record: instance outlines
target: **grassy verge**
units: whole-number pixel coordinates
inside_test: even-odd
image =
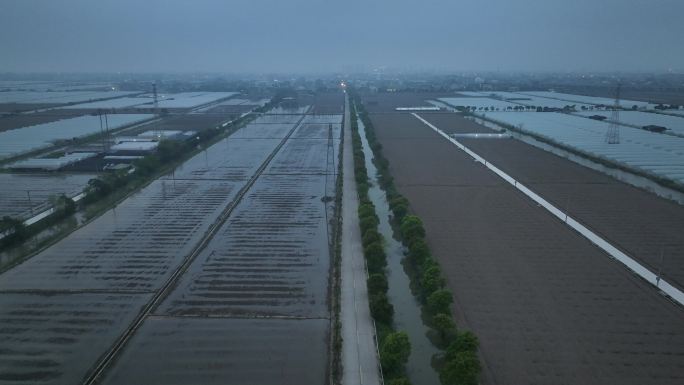
[[[382,155],[382,147],[377,139],[372,122],[355,92],[351,90],[351,94],[359,111],[359,116],[365,127],[366,136],[374,156],[374,162],[378,170],[380,187],[385,191],[395,224],[399,226],[402,242],[408,248],[407,261],[414,273],[410,275],[412,287],[416,288],[424,314],[428,315],[430,326],[438,338],[432,339],[436,347],[443,351],[443,355],[437,364],[440,380],[444,385],[476,385],[482,367],[477,352],[479,339],[469,331],[460,331],[455,324],[451,310],[453,299],[452,294],[446,287],[439,263],[433,255],[425,239],[426,233],[422,222],[418,216],[410,214],[409,201],[398,192],[389,169],[389,161]]]
[[[379,353],[383,376],[387,384],[399,385],[410,383],[405,374],[405,365],[410,354],[410,342],[406,333],[394,330],[393,321],[394,309],[387,296],[388,286],[386,271],[387,259],[384,248],[384,239],[378,230],[379,220],[374,206],[368,195],[369,187],[369,179],[365,165],[365,158],[358,128],[356,112],[352,106],[351,113],[352,139],[355,177],[359,199],[358,213],[364,254],[368,276],[367,281],[370,312],[375,322],[376,332],[378,337]]]

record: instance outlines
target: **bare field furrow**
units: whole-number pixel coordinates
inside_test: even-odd
[[[680,287],[684,287],[684,213],[684,207],[634,187],[550,153],[515,140],[480,141],[465,139],[465,144],[491,161],[503,170],[527,185],[546,199],[570,214],[647,266],[653,271],[661,271],[663,277]]]
[[[684,319],[682,311],[577,234],[543,210],[412,116],[404,114],[378,114],[371,116],[398,188],[411,201],[411,209],[424,220],[431,249],[439,259],[455,297],[454,310],[462,325],[473,330],[479,337],[485,365],[482,384],[528,384],[532,383],[597,384],[677,384],[684,379],[681,369],[684,359]],[[564,179],[563,171],[559,169],[555,178]],[[382,103],[392,105],[391,96]],[[506,172],[506,162],[499,162]]]

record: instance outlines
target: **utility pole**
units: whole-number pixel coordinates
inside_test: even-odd
[[[154,113],[157,114],[159,113],[158,108],[158,96],[156,82],[154,82],[153,85],[153,89],[154,109]],[[160,128],[158,124],[159,129],[158,129],[156,134],[158,142],[160,139],[161,141],[161,126]]]
[[[157,82],[153,83],[153,89],[154,107],[154,108],[156,114],[158,107],[158,95],[157,90],[156,83]]]
[[[101,109],[98,109],[98,115],[100,124],[100,128],[102,144],[102,151],[106,153],[105,135],[103,121],[103,113]]]

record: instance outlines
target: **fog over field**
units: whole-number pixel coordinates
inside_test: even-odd
[[[433,0],[421,2],[402,0],[343,1],[297,0],[199,0],[195,1],[169,0],[101,0],[33,0],[15,1],[3,0],[0,4],[0,45],[3,59],[0,63],[0,72],[51,72],[318,72],[366,70],[384,66],[408,70],[502,70],[679,71],[684,69],[684,51],[676,48],[684,45],[684,2],[677,0],[515,0]]]
[[[684,375],[684,0],[0,0],[0,385],[360,385],[683,385]]]

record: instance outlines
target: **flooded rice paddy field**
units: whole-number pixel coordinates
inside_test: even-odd
[[[55,141],[84,137],[100,133],[102,128],[99,116],[80,116],[46,123],[0,132],[0,159],[16,156],[29,152],[54,146]],[[113,114],[108,117],[109,129],[114,130],[153,118],[152,114]]]
[[[0,217],[7,216],[25,219],[48,208],[50,198],[62,194],[71,197],[76,195],[83,191],[90,179],[95,178],[95,174],[76,173],[68,174],[52,174],[44,173],[38,174],[34,173],[18,174],[0,173]]]
[[[301,117],[293,122],[287,122],[283,123],[279,122],[270,122],[262,123],[263,117],[261,117],[256,119],[255,123],[249,125],[246,129],[242,129],[232,135],[231,138],[236,139],[282,139],[291,129],[293,125],[298,122]],[[284,116],[282,120],[290,120],[291,116]],[[273,120],[270,116],[268,119]]]
[[[83,102],[112,98],[122,97],[141,93],[134,91],[91,91],[9,91],[0,93],[0,103],[15,103],[38,104],[48,103],[61,104]]]
[[[28,103],[0,103],[0,116],[3,114],[7,115],[12,114],[19,112],[25,112],[56,107],[60,107],[60,104],[50,103],[34,103],[36,104]]]
[[[159,314],[184,315],[288,315],[306,317],[328,317],[327,300],[328,272],[330,261],[326,223],[325,204],[321,199],[325,193],[324,175],[262,175],[212,241],[184,274],[177,287],[157,312]]]
[[[327,347],[328,319],[264,319],[165,317],[150,317],[132,340],[129,346],[101,384],[145,384],[176,385],[199,384],[208,385],[243,384],[284,385],[321,384],[327,383]]]
[[[13,377],[0,379],[0,383],[40,383],[51,384],[78,383],[126,329],[150,298],[193,250],[209,228],[258,168],[273,152],[280,141],[271,139],[255,140],[236,139],[238,145],[231,144],[229,138],[198,154],[169,176],[155,181],[114,208],[56,244],[0,276],[0,332],[0,351],[1,373],[20,373]],[[102,322],[104,326],[92,332],[83,329],[83,339],[77,339],[71,353],[67,354],[63,346],[58,316],[62,310],[55,310],[54,306],[63,306],[75,325]],[[62,361],[37,360],[36,362],[16,356],[26,345],[28,337],[16,338],[17,332],[36,340],[40,345],[28,353],[40,357],[62,357]],[[289,128],[270,132],[268,137],[284,138],[296,125],[290,122]],[[327,267],[317,267],[317,271],[323,271],[320,287],[327,287]],[[37,317],[41,322],[19,321],[13,316],[25,314],[29,317]],[[327,254],[316,254],[322,261],[321,266],[327,266]],[[321,306],[325,306],[325,290],[321,289]],[[314,194],[305,185],[303,194]],[[103,318],[99,313],[111,314],[110,318]],[[264,182],[266,191],[274,187]],[[278,125],[278,117],[271,117],[272,121]],[[50,367],[50,374],[45,374],[45,366]],[[64,333],[77,335],[72,331],[65,329]],[[290,343],[282,350],[295,347]],[[322,360],[327,360],[324,355],[316,354]],[[314,193],[324,195],[317,187]],[[319,223],[316,216],[311,223]],[[322,342],[319,349],[327,349]],[[320,179],[325,180],[325,176],[314,176]]]
[[[340,140],[312,139],[299,139],[288,141],[284,147],[284,151],[276,156],[273,163],[268,168],[268,173],[299,174],[317,174],[334,173],[334,164],[337,164],[337,160],[333,155],[333,150],[337,156]]]
[[[24,114],[0,117],[0,132],[7,130],[30,126],[35,125],[52,122],[60,120],[72,118],[84,114],[81,112],[55,109],[43,112],[39,112],[28,114]],[[0,105],[0,111],[3,111],[2,105]]]
[[[199,131],[215,127],[226,120],[232,118],[231,114],[222,114],[189,114],[165,116],[158,120],[139,126],[126,132],[127,135],[134,135],[148,131],[180,130],[181,131]]]
[[[331,258],[327,218],[332,214],[331,205],[322,198],[334,195],[335,171],[330,159],[333,146],[339,146],[339,139],[328,140],[329,125],[301,124],[289,137],[208,244],[183,274],[170,293],[146,320],[140,332],[105,376],[104,383],[131,382],[158,383],[181,383],[202,371],[202,383],[242,384],[247,383],[274,384],[325,383],[327,374],[329,319],[328,288]],[[279,124],[257,124],[250,128],[272,137],[267,127],[279,129]],[[176,369],[161,376],[150,375],[149,365]],[[171,352],[160,359],[158,352]],[[150,364],[151,356],[158,357]]]
[[[257,117],[253,122],[253,124],[282,124],[297,123],[301,120],[301,116],[304,112],[299,113],[298,111],[302,110],[306,111],[308,107],[304,108],[296,109],[279,109],[280,112],[274,113],[275,109],[270,111]]]
[[[175,181],[160,180],[152,184],[87,225],[79,229],[60,242],[0,276],[0,290],[86,290],[91,289],[148,291],[157,289],[179,263],[187,255],[223,209],[233,198],[239,182],[231,181],[197,181],[189,180]]]
[[[206,110],[206,113],[210,113],[215,114],[215,113],[230,114],[239,114],[248,112],[260,106],[252,104],[240,104],[236,105],[220,105],[212,107]]]
[[[313,104],[312,113],[317,114],[344,114],[344,93],[338,92],[317,92],[315,96],[311,99],[311,104]]]
[[[122,108],[128,108],[143,104],[153,105],[153,99],[149,97],[123,97],[121,98],[111,99],[86,103],[81,103],[60,107],[60,109],[80,109],[89,110],[106,109],[108,110]]]
[[[100,293],[74,293],[60,292],[42,293],[20,292],[12,293],[2,292],[0,296],[0,384],[79,384],[97,357],[108,349],[149,299],[150,294]]]
[[[287,174],[335,174],[339,155],[341,128],[340,124],[331,124],[307,123],[307,118],[285,144],[282,151],[277,155],[267,169],[268,174],[282,173]]]
[[[481,384],[565,383],[570,384],[616,383],[633,384],[676,384],[684,380],[681,369],[684,355],[684,315],[681,310],[585,240],[540,208],[409,114],[373,114],[372,118],[399,190],[410,200],[412,209],[424,220],[431,248],[440,261],[455,298],[454,309],[461,327],[472,329],[480,339],[484,368]]]
[[[175,169],[173,173],[162,177],[167,180],[180,179],[245,181],[255,173],[265,158],[264,154],[269,154],[277,147],[286,131],[278,133],[273,139],[239,138],[244,131],[240,130],[232,137],[227,138],[208,148]],[[243,129],[246,133],[252,131],[255,127],[248,126]]]
[[[160,95],[158,103],[158,108],[179,109],[187,109],[203,105],[231,97],[238,94],[237,92],[179,92],[177,93],[164,93]],[[149,108],[149,106],[137,106],[136,108]]]

